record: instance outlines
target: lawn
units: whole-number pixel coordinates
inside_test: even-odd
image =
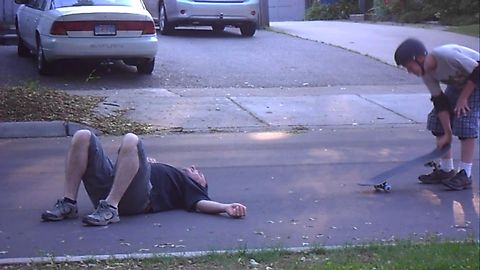
[[[456,26],[448,26],[447,30],[449,31],[467,35],[478,37],[480,37],[480,24],[472,24],[474,25]]]
[[[63,269],[67,270],[80,269],[116,269],[120,270],[133,269],[226,269],[230,270],[245,269],[370,269],[479,269],[479,245],[477,241],[455,242],[446,242],[434,241],[426,243],[422,243],[407,241],[403,241],[392,244],[376,244],[365,246],[347,247],[331,249],[315,248],[306,251],[298,252],[283,250],[270,250],[253,252],[243,251],[224,253],[211,253],[203,256],[193,257],[187,257],[179,256],[175,257],[161,256],[154,258],[140,260],[136,259],[97,261],[93,260],[80,262],[32,264],[4,265],[0,269]]]

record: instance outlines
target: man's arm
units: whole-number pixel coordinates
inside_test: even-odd
[[[196,206],[196,210],[199,212],[213,214],[218,214],[225,213],[229,215],[231,217],[239,218],[245,216],[247,208],[243,205],[239,203],[232,203],[226,204],[208,200],[201,200],[197,202]]]

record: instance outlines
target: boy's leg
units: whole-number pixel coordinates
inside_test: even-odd
[[[124,136],[119,152],[117,162],[115,168],[115,175],[111,189],[107,197],[101,201],[95,212],[85,217],[83,221],[88,224],[93,225],[105,225],[119,221],[118,208],[122,214],[134,214],[143,213],[147,207],[149,202],[149,192],[151,188],[149,178],[149,165],[146,161],[146,157],[144,153],[142,143],[136,135],[130,133]]]
[[[434,168],[432,172],[428,174],[421,175],[417,178],[421,183],[428,184],[441,184],[444,180],[452,178],[455,174],[455,171],[453,167],[452,150],[451,148],[444,156],[440,158],[437,162],[439,166]],[[443,128],[437,115],[434,109],[428,114],[427,125],[427,129],[430,130],[437,140],[444,134]]]
[[[478,138],[479,132],[480,102],[480,91],[477,87],[469,98],[468,103],[470,110],[466,115],[462,115],[454,118],[453,127],[452,131],[454,135],[460,138],[461,148],[461,153],[458,172],[454,177],[447,181],[443,181],[443,183],[448,189],[455,190],[462,190],[470,187],[472,181],[471,172],[474,156],[475,142]]]

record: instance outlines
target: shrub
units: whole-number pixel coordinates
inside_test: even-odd
[[[340,0],[336,2],[329,4],[323,4],[316,1],[313,4],[306,12],[305,16],[306,20],[328,20],[343,19],[347,19],[351,13],[355,11],[357,7],[357,0]]]
[[[375,12],[379,19],[392,19],[400,21],[398,22],[415,23],[430,20],[438,20],[443,24],[455,25],[478,24],[479,18],[479,0],[460,0],[456,1],[446,0],[376,0],[376,7],[379,12]]]
[[[479,4],[478,0],[459,0],[455,1],[447,0],[423,0],[423,9],[425,13],[428,9],[431,12],[433,12],[442,24],[457,25],[478,24],[479,20]]]

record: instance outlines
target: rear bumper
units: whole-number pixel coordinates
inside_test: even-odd
[[[103,59],[107,58],[114,59],[154,59],[157,52],[158,44],[158,40],[156,36],[150,36],[130,38],[82,38],[62,37],[42,36],[42,45],[44,50],[45,60],[50,61],[64,59]]]
[[[252,23],[257,24],[259,11],[259,6],[257,1],[249,1],[242,3],[225,3],[203,2],[195,2],[191,0],[178,0],[171,6],[167,8],[167,17],[169,22],[175,25],[212,25],[216,24],[233,25],[238,26],[247,23]]]

